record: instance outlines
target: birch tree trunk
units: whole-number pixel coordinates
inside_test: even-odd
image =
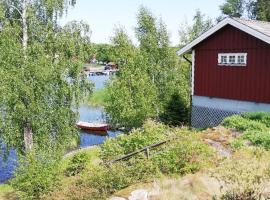
[[[25,64],[27,64],[27,56],[28,38],[28,33],[27,16],[27,0],[23,0],[22,5],[22,22],[23,38],[22,43],[24,56],[25,60]],[[32,130],[29,124],[30,123],[25,123],[24,128],[24,138],[25,150],[28,151],[32,151],[33,143],[33,135]]]
[[[27,0],[23,0],[22,7],[22,24],[23,28],[22,26],[23,30],[23,42],[22,40],[23,45],[23,49],[25,58],[26,58],[27,48],[28,38],[28,34],[27,19]]]

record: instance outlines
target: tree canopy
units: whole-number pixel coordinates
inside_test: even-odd
[[[165,112],[170,111],[168,104],[172,103],[171,99],[173,95],[178,96],[182,104],[182,109],[178,109],[178,114],[185,113],[182,116],[186,116],[187,112],[186,108],[188,105],[188,87],[182,87],[186,77],[182,73],[182,69],[174,49],[170,47],[169,36],[166,26],[161,19],[157,20],[147,8],[140,7],[137,17],[136,35],[139,43],[138,47],[134,46],[131,41],[122,29],[117,29],[116,33],[112,40],[115,51],[115,59],[120,69],[119,75],[114,78],[109,85],[109,98],[106,106],[106,110],[114,124],[122,125],[129,129],[141,126],[147,118],[166,121],[168,115],[163,115]],[[179,125],[188,119],[183,117],[174,125]]]
[[[182,25],[179,31],[180,39],[180,46],[183,46],[187,44],[195,39],[208,30],[214,25],[212,20],[204,14],[199,10],[197,10],[196,13],[193,18],[193,25],[183,24]]]
[[[221,10],[223,15],[233,17],[246,17],[250,19],[255,19],[263,21],[270,21],[270,1],[268,0],[226,0],[226,2],[222,5],[220,7]]]
[[[245,0],[227,0],[224,4],[220,6],[220,8],[223,14],[226,15],[230,16],[231,17],[240,17],[244,14],[245,4]]]
[[[0,19],[2,27],[0,33],[0,76],[2,77],[0,81],[0,110],[1,114],[0,119],[0,140],[4,141],[8,147],[14,147],[23,152],[26,148],[44,148],[65,146],[69,144],[70,140],[77,136],[77,132],[74,126],[76,115],[72,109],[76,108],[83,93],[91,90],[91,85],[86,82],[85,78],[81,73],[82,64],[85,59],[89,41],[88,33],[89,29],[86,24],[73,22],[63,27],[59,27],[57,20],[69,6],[75,3],[75,1],[57,0],[49,0],[45,1],[41,0],[14,0],[16,1],[3,0],[0,4]]]

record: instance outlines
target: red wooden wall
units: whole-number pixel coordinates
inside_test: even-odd
[[[199,44],[195,48],[195,62],[194,95],[231,99],[258,102],[270,103],[270,45],[240,30],[229,25],[228,25],[223,28]],[[248,53],[247,58],[247,66],[218,66],[218,53]]]

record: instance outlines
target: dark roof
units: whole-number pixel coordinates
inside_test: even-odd
[[[250,27],[251,28],[264,34],[270,37],[270,22],[260,21],[254,20],[250,20],[238,18],[232,18],[237,21],[238,21],[238,22]]]

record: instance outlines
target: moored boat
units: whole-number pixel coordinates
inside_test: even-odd
[[[96,132],[107,132],[108,130],[108,124],[104,123],[99,123],[85,122],[79,121],[81,122],[77,122],[76,125],[79,128],[83,130],[91,131]]]

